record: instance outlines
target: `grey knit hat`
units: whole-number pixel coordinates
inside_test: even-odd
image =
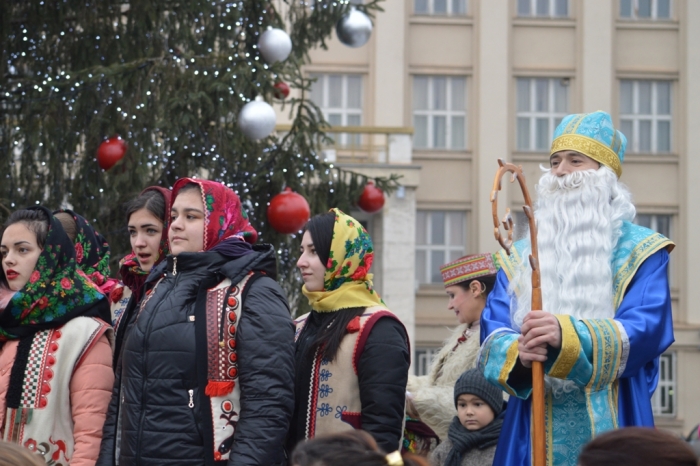
[[[494,413],[495,417],[499,416],[503,409],[503,397],[501,389],[488,382],[480,371],[481,370],[475,368],[465,372],[460,376],[455,384],[454,391],[454,397],[455,407],[457,407],[457,400],[460,395],[465,394],[471,394],[477,396],[487,403]]]

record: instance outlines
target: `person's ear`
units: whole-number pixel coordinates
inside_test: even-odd
[[[470,284],[470,289],[473,295],[473,297],[477,298],[478,297],[484,293],[485,289],[484,285],[481,282],[477,280],[473,280]]]

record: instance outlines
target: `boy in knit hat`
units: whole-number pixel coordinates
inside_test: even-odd
[[[501,390],[487,381],[478,369],[472,369],[463,373],[456,382],[454,389],[454,400],[457,413],[449,427],[448,438],[435,449],[430,457],[432,466],[492,466],[494,456],[503,421],[502,415],[504,404]]]

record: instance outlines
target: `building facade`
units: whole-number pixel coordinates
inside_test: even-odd
[[[661,378],[654,402],[658,425],[684,434],[700,421],[700,403],[694,398],[700,364],[700,288],[692,280],[700,275],[700,244],[695,244],[693,232],[700,227],[697,205],[700,200],[700,183],[693,182],[700,160],[691,155],[700,140],[700,1],[681,0],[386,0],[374,21],[374,29],[368,45],[351,49],[332,39],[327,50],[315,50],[306,72],[317,78],[311,95],[333,126],[348,126],[349,132],[336,134],[337,146],[326,151],[338,164],[369,174],[402,173],[404,187],[389,197],[381,213],[363,217],[377,242],[377,284],[389,306],[397,311],[411,331],[415,371],[424,373],[431,356],[455,325],[454,314],[446,309],[447,300],[437,267],[466,253],[496,251],[489,197],[499,157],[522,166],[531,188],[540,175],[539,165],[547,163],[552,131],[565,114],[607,110],[629,141],[621,179],[632,191],[638,212],[637,221],[668,236],[678,244],[672,255],[670,279],[673,302],[676,342],[661,359]],[[519,213],[522,200],[518,191],[506,189],[499,199]]]

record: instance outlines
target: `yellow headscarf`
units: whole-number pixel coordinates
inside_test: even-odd
[[[370,307],[384,304],[377,292],[373,289],[372,280],[373,275],[368,272],[371,266],[374,254],[372,240],[360,222],[336,208],[330,210],[336,214],[330,253],[324,276],[324,291],[309,292],[304,284],[302,288],[303,294],[308,298],[311,306],[315,310],[321,312],[329,312],[356,307]]]

